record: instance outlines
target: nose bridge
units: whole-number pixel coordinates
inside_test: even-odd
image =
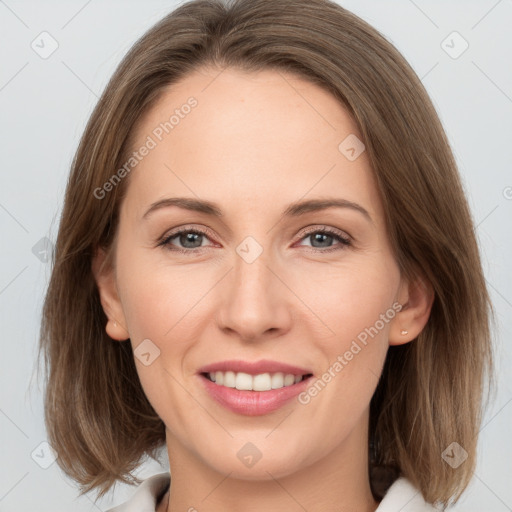
[[[268,267],[270,263],[268,256],[268,250],[263,251],[263,247],[254,245],[256,243],[249,241],[244,241],[236,249],[236,257],[234,258],[233,281],[233,292],[239,292],[239,299],[247,298],[252,300],[257,298],[264,299],[272,286],[270,282],[272,274]]]
[[[221,326],[236,331],[243,338],[256,338],[271,329],[283,329],[289,327],[290,314],[286,296],[283,285],[269,268],[275,266],[269,258],[270,250],[265,250],[253,237],[247,237],[236,248],[231,275],[223,287],[223,297],[219,314]]]

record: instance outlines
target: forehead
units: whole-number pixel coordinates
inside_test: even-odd
[[[332,95],[322,88],[298,76],[280,71],[268,70],[255,73],[231,69],[217,70],[203,68],[193,72],[177,83],[169,86],[136,127],[133,149],[137,150],[150,139],[152,147],[131,173],[127,199],[138,207],[169,195],[199,197],[225,204],[227,208],[242,205],[256,213],[272,204],[292,203],[303,197],[338,197],[365,202],[368,209],[377,214],[379,206],[368,158],[364,150],[356,160],[349,160],[344,152],[346,145],[343,141],[361,139],[357,125],[344,106]]]

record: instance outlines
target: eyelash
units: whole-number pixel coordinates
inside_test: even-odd
[[[209,238],[211,237],[209,231],[196,228],[184,228],[164,237],[158,242],[157,246],[161,246],[168,250],[175,252],[186,254],[194,254],[201,251],[205,247],[200,247],[192,249],[185,249],[173,247],[170,243],[171,240],[184,233],[191,233],[205,236]],[[298,240],[300,241],[311,235],[319,233],[329,235],[335,238],[339,242],[339,245],[325,249],[310,247],[310,250],[317,253],[328,253],[343,249],[347,247],[351,246],[352,242],[348,237],[344,237],[338,232],[332,229],[324,227],[325,228],[320,228],[312,229],[302,234],[302,237]]]

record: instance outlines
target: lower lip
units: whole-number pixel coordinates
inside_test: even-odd
[[[199,376],[210,396],[222,405],[233,412],[250,416],[256,416],[270,413],[280,408],[300,393],[306,389],[310,382],[312,375],[295,384],[281,388],[265,391],[260,391],[240,390],[216,384],[200,373]]]

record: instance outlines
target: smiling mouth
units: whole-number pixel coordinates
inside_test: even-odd
[[[269,391],[289,387],[311,378],[313,374],[297,375],[280,372],[265,373],[254,375],[242,372],[225,371],[227,372],[217,371],[215,372],[204,372],[200,374],[203,377],[216,384],[216,385],[235,389],[242,391],[252,391],[256,392]]]

